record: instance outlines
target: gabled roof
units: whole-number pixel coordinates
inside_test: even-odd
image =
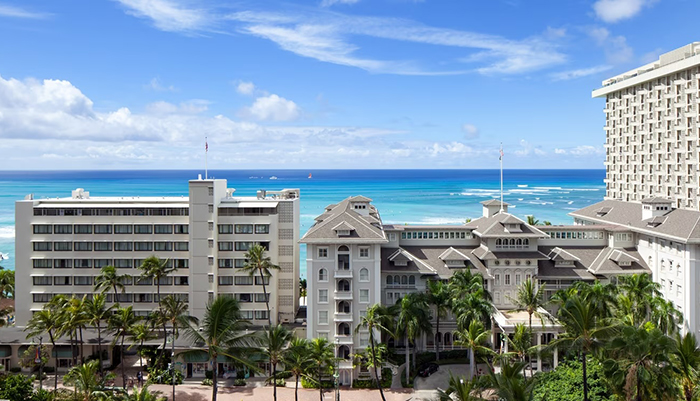
[[[516,259],[532,259],[537,260],[544,259],[548,259],[548,257],[538,251],[499,251],[495,252],[490,250],[484,246],[480,246],[472,251],[471,254],[482,260],[493,260]]]
[[[451,260],[457,260],[462,261],[469,260],[469,257],[453,248],[454,247],[451,247],[447,249],[439,256],[440,259],[444,261]]]
[[[639,260],[631,255],[623,251],[616,249],[612,251],[608,257],[609,259],[614,261],[619,264],[622,263],[629,263],[638,262]]]
[[[570,213],[568,214],[573,217],[597,223],[623,226],[634,232],[657,236],[675,241],[690,243],[700,243],[700,211],[681,209],[674,209],[665,214],[666,220],[661,224],[655,227],[649,227],[647,223],[654,219],[642,219],[642,207],[640,203],[615,200],[605,200],[603,201]],[[606,208],[610,211],[602,217],[595,212],[602,208]]]
[[[556,262],[557,261],[580,261],[580,259],[572,254],[563,249],[559,247],[554,247],[551,251],[547,256],[552,260]]]
[[[348,199],[351,202],[362,202],[367,203],[372,202],[372,199],[369,198],[361,195],[357,196],[355,196]]]
[[[388,260],[394,262],[407,262],[412,260],[409,254],[399,247],[394,253],[389,256]]]
[[[436,275],[441,279],[449,279],[455,272],[460,270],[460,268],[448,267],[444,260],[440,259],[440,255],[444,254],[450,247],[446,246],[408,246],[400,248],[382,248],[382,263],[381,268],[382,272],[408,272],[412,271],[427,275]],[[470,254],[474,247],[463,247],[455,246],[454,249],[458,252],[467,256],[469,261],[465,260],[465,268],[468,266],[479,273],[486,278],[493,278],[479,259]],[[389,259],[398,250],[411,259],[406,266],[394,266]]]
[[[668,204],[672,203],[672,200],[666,198],[660,197],[653,197],[651,198],[646,198],[641,201],[642,204]]]
[[[485,206],[500,206],[501,204],[504,206],[509,206],[509,204],[496,199],[492,199],[490,200],[482,201],[481,204]]]
[[[652,273],[635,248],[628,248],[618,249],[607,247],[599,252],[598,256],[587,269],[592,273],[598,275],[613,275],[622,274],[645,273]],[[632,264],[629,266],[619,266],[620,261],[628,261]]]
[[[353,210],[350,200],[354,198],[348,198],[337,204],[329,205],[319,217],[323,216],[323,219],[317,219],[300,241],[301,243],[314,244],[347,244],[354,243],[363,244],[384,243],[388,242],[381,226],[381,219],[377,213],[371,220]],[[350,230],[350,236],[338,237],[337,230]]]
[[[545,233],[535,226],[531,226],[522,220],[511,214],[503,212],[504,213],[498,213],[490,217],[483,217],[476,219],[465,225],[465,227],[473,229],[473,233],[482,238],[510,237],[531,238],[549,238],[549,234]],[[510,229],[510,231],[506,228],[506,224],[520,224],[521,231],[517,232],[516,230]]]

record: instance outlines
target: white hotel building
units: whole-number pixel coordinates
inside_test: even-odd
[[[257,242],[267,248],[267,254],[280,269],[273,272],[268,285],[272,322],[293,322],[298,307],[299,289],[299,190],[261,191],[255,197],[238,197],[223,179],[198,179],[189,182],[189,196],[175,197],[94,197],[82,189],[75,190],[68,198],[35,199],[31,196],[16,202],[16,313],[17,325],[22,326],[56,294],[76,295],[93,294],[94,281],[102,266],[115,265],[120,273],[130,276],[118,301],[123,306],[132,305],[137,314],[146,315],[157,307],[156,287],[152,281],[138,279],[141,272],[138,268],[144,259],[153,255],[165,260],[177,270],[161,281],[161,294],[173,294],[187,301],[192,315],[202,319],[208,301],[219,295],[230,295],[239,300],[245,317],[257,325],[267,324],[267,313],[260,277],[253,277],[241,271],[246,251]],[[107,291],[108,301],[112,301],[113,291]]]

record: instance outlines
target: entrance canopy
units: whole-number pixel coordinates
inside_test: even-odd
[[[521,324],[529,326],[529,314],[525,311],[496,310],[493,316],[495,322],[502,332],[509,334],[514,333],[516,325]],[[535,314],[532,315],[532,329],[533,333],[558,333],[563,332],[562,325],[548,312],[540,307],[537,312],[543,318],[541,319]]]

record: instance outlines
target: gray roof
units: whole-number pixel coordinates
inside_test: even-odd
[[[451,247],[447,249],[439,256],[440,259],[445,261],[450,260],[460,260],[462,261],[469,260],[469,257],[461,252],[452,247]]]
[[[663,237],[681,242],[700,243],[700,212],[686,209],[673,209],[664,215],[666,218],[664,222],[655,227],[647,224],[654,219],[642,220],[642,207],[640,203],[628,202],[616,200],[606,200],[573,212],[568,215],[597,223],[618,225],[626,227],[632,231],[645,234]],[[597,211],[603,208],[610,210],[603,216],[598,215]]]
[[[504,206],[509,206],[509,204],[505,202],[501,202],[500,200],[496,199],[490,199],[492,200],[488,200],[480,202],[482,205],[487,206],[500,206],[501,204]]]
[[[549,235],[540,230],[536,226],[531,226],[522,220],[511,214],[503,212],[504,213],[498,213],[490,217],[482,217],[472,221],[466,225],[466,228],[472,228],[474,233],[482,238],[505,237],[536,238],[549,238]],[[508,231],[505,224],[520,224],[520,231]]]
[[[549,255],[551,259],[538,261],[539,278],[563,278],[577,276],[583,279],[593,279],[595,275],[611,275],[641,273],[650,273],[650,270],[634,248],[619,249],[607,247],[603,248],[595,246],[584,246],[556,247],[540,246],[540,252]],[[574,260],[573,266],[555,267],[557,259],[554,255],[565,255]],[[612,258],[616,257],[620,260],[629,260],[633,263],[629,266],[621,266]]]
[[[653,197],[651,198],[646,198],[641,201],[641,203],[646,204],[668,204],[672,203],[672,200],[668,199],[669,198],[657,197]]]
[[[360,195],[352,197],[349,198],[350,203],[351,202],[363,202],[368,203],[373,201],[370,198]]]
[[[388,242],[381,227],[381,220],[379,216],[376,212],[372,211],[373,219],[369,219],[354,210],[351,206],[352,201],[357,198],[370,199],[363,197],[350,197],[337,204],[327,206],[325,212],[316,218],[314,225],[310,228],[300,241],[302,243],[312,244],[337,243],[360,243],[364,244],[379,243],[384,243]],[[350,235],[339,237],[336,230],[347,230],[351,230]]]
[[[464,230],[470,228],[463,224],[457,225],[449,225],[445,224],[441,225],[437,225],[403,224],[384,224],[383,227],[385,231],[404,231],[407,229],[414,229],[419,230],[423,229],[430,230],[436,229],[437,230]]]
[[[484,246],[480,246],[472,251],[472,255],[473,255],[482,260],[493,260],[516,259],[547,259],[547,256],[538,251],[503,251],[495,252],[490,250]]]
[[[440,257],[447,251],[452,249],[468,257],[465,261],[465,267],[470,266],[487,278],[491,278],[487,271],[486,267],[475,257],[470,253],[474,248],[468,247],[428,246],[424,247],[415,247],[389,248],[382,248],[382,272],[407,272],[414,271],[424,274],[437,275],[442,279],[448,279],[461,268],[448,267]],[[411,260],[407,266],[395,266],[387,259],[400,248],[404,254],[408,254]]]

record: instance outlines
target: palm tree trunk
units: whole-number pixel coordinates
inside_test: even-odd
[[[273,378],[273,399],[276,401],[277,401],[277,394],[276,371],[276,364],[272,364]]]
[[[386,401],[381,385],[380,379],[379,379],[377,363],[376,358],[374,339],[371,333],[371,327],[370,330],[370,341],[372,357],[374,367],[376,383],[380,393],[380,395],[383,401]]]
[[[405,365],[405,370],[406,374],[405,375],[406,379],[406,383],[408,384],[410,379],[410,365],[409,348],[408,333],[408,329],[406,329],[405,338],[405,343],[406,347],[405,352],[406,357],[405,360],[406,360]]]
[[[83,336],[82,327],[79,327],[80,343],[80,356],[81,364],[84,364],[84,347]]]
[[[436,360],[439,361],[439,357],[440,349],[439,345],[440,343],[440,337],[442,336],[437,335],[435,336],[436,340]],[[439,332],[439,325],[440,323],[439,308],[437,312],[436,330],[436,334],[440,333]]]
[[[217,361],[218,357],[215,352],[213,356],[212,373],[213,373],[212,378],[213,385],[212,392],[212,401],[216,401],[217,399],[218,388],[217,377],[218,376],[217,371]]]
[[[530,345],[532,345],[532,337],[533,333],[532,330],[532,313],[529,313],[529,327]],[[528,352],[527,356],[528,368],[530,371],[530,377],[532,377],[533,376],[531,358],[530,354]]]
[[[124,332],[122,333],[121,348],[121,360],[123,384],[123,388],[126,389],[127,387],[126,377],[125,372],[125,367],[124,338],[126,333]]]
[[[98,339],[98,354],[100,377],[103,378],[104,376],[102,362],[101,356],[102,358],[101,347],[101,332],[100,323],[98,319],[97,323]]]
[[[268,328],[271,327],[271,313],[269,305],[269,301],[267,295],[265,282],[262,270],[260,269],[259,268],[260,273],[261,281],[265,298],[265,302],[268,314]]]
[[[587,372],[587,362],[586,353],[582,351],[582,363],[583,385],[583,390],[584,400],[582,401],[588,401],[588,393]]]
[[[57,391],[58,366],[58,356],[54,338],[52,333],[50,329],[48,332],[52,346],[52,353],[54,353],[55,357],[55,371],[54,369],[55,382],[54,387],[55,385],[54,391]]]
[[[295,375],[296,380],[295,381],[295,401],[298,401],[298,389],[299,379],[299,375]]]
[[[320,394],[319,392],[320,397],[320,401],[323,401],[323,387],[321,379],[322,378],[322,374],[321,365],[319,365],[318,370],[318,382],[319,388]]]
[[[140,368],[143,373],[143,355],[142,353],[144,340],[142,339],[140,343],[139,352],[139,354]]]
[[[476,365],[474,348],[473,347],[469,349],[470,365],[470,380],[474,380],[476,368],[475,367]]]

